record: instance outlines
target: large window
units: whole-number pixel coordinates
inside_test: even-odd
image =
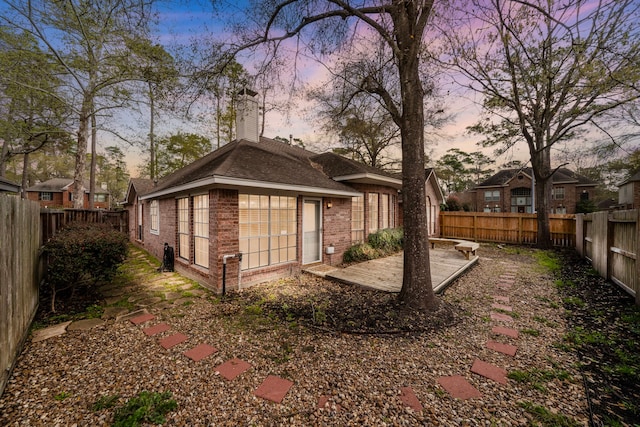
[[[395,228],[396,226],[396,209],[397,199],[395,195],[392,195],[391,197],[389,211],[389,227],[391,228]]]
[[[199,195],[194,197],[193,198],[193,214],[194,251],[194,264],[207,268],[209,267],[209,195]]]
[[[154,234],[159,234],[159,204],[158,200],[152,200],[150,204],[150,232]]]
[[[369,193],[368,196],[369,218],[369,233],[373,233],[377,231],[379,226],[379,195],[376,193]]]
[[[53,199],[53,193],[51,192],[40,192],[40,200],[45,201],[52,201]]]
[[[107,200],[107,195],[103,193],[97,193],[99,194],[94,194],[94,202],[106,202]]]
[[[499,202],[500,200],[500,191],[498,190],[493,190],[491,191],[485,191],[485,202]]]
[[[351,209],[352,207],[351,230],[351,239],[353,244],[360,243],[364,241],[364,196],[358,196],[356,197],[352,197],[352,202]]]
[[[297,201],[295,197],[239,194],[239,238],[240,250],[243,254],[242,266],[243,270],[266,266],[296,260],[297,256]]]
[[[389,217],[389,199],[390,199],[388,194],[382,194],[381,197],[381,224],[382,228],[385,229],[389,228],[390,224]]]
[[[565,188],[561,186],[560,187],[556,187],[552,188],[552,200],[563,200],[565,197]]]
[[[189,258],[189,198],[187,197],[177,199],[178,221],[178,251],[177,255],[181,258],[188,260]]]
[[[532,204],[531,189],[526,187],[522,187],[520,188],[516,188],[511,190],[511,213],[532,213]]]

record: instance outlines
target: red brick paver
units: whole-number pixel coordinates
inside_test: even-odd
[[[494,341],[488,341],[486,344],[487,348],[491,349],[510,356],[515,356],[517,349],[517,347],[509,344],[506,344]]]
[[[129,319],[133,324],[138,325],[142,323],[146,322],[155,318],[155,315],[148,313],[141,315],[134,318]]]
[[[506,322],[510,323],[514,321],[512,317],[508,315],[500,313],[491,312],[491,314],[490,316],[492,320],[497,320]]]
[[[512,284],[510,283],[502,282],[498,282],[496,285],[497,288],[504,290],[510,290],[512,286]]]
[[[187,351],[183,352],[183,354],[191,359],[196,362],[201,360],[218,351],[216,348],[207,344],[201,344]]]
[[[437,381],[452,397],[464,400],[472,398],[477,398],[482,397],[481,393],[474,387],[462,376],[445,376],[437,379]]]
[[[251,366],[249,363],[237,358],[234,358],[216,367],[215,371],[228,380],[232,380],[244,372],[251,368]]]
[[[153,336],[166,331],[170,329],[169,325],[165,323],[159,323],[161,324],[154,325],[154,326],[143,329],[143,332],[148,336]]]
[[[495,309],[511,312],[513,311],[512,307],[507,305],[497,303],[493,303],[491,307]]]
[[[263,399],[272,401],[276,403],[281,403],[284,397],[293,385],[293,382],[270,374],[259,387],[255,390],[254,395]]]
[[[492,328],[492,333],[506,336],[517,339],[519,337],[519,333],[517,330],[509,328],[498,326],[496,326]]]
[[[509,297],[507,296],[495,295],[494,294],[493,299],[502,303],[509,303],[510,301]]]
[[[507,371],[503,369],[483,361],[476,359],[471,369],[472,372],[485,377],[493,380],[502,384],[507,384]]]
[[[410,407],[413,411],[418,412],[422,411],[423,407],[411,387],[402,387],[400,397],[401,402],[403,403],[405,407]]]
[[[179,333],[172,335],[165,338],[160,341],[160,344],[163,348],[168,349],[183,342],[187,340],[188,338],[186,335]]]

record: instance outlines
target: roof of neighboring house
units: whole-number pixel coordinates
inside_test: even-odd
[[[150,192],[144,195],[143,199],[158,197],[210,186],[257,188],[263,188],[295,191],[308,194],[318,194],[348,197],[361,194],[352,188],[331,178],[324,169],[323,158],[312,159],[318,155],[307,150],[278,141],[262,137],[259,143],[242,140],[237,140],[222,147],[160,180]],[[334,157],[335,163],[340,160]],[[383,176],[379,170],[378,175]]]
[[[8,192],[12,192],[16,193],[20,191],[20,185],[13,182],[3,177],[0,177],[0,191]]]
[[[72,178],[53,178],[48,180],[34,185],[26,189],[27,192],[61,192],[69,190],[74,181]],[[90,187],[89,182],[86,181],[82,183],[86,193],[88,193]],[[96,188],[96,193],[101,194],[108,194],[108,191],[106,191]]]
[[[477,186],[478,187],[491,187],[508,185],[509,182],[520,173],[525,175],[530,178],[534,175],[531,167],[518,169],[506,169],[498,172]],[[552,183],[555,184],[568,183],[575,184],[578,186],[595,186],[597,183],[566,168],[560,168],[552,175]]]
[[[640,181],[640,171],[639,171],[633,175],[629,178],[620,184],[618,185],[621,186],[627,184],[631,182],[636,182]]]

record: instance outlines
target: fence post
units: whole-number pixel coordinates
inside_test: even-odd
[[[635,225],[636,237],[635,241],[636,243],[635,251],[636,257],[635,261],[636,273],[635,302],[636,306],[640,306],[640,252],[640,209],[636,209],[636,221]]]

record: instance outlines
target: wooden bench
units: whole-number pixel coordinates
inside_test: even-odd
[[[479,243],[456,239],[451,239],[431,237],[430,236],[429,241],[433,250],[436,243],[446,243],[454,245],[454,248],[459,251],[464,255],[467,260],[469,260],[471,254],[475,256],[476,252],[479,248]]]
[[[455,245],[455,249],[459,251],[464,254],[465,257],[468,261],[470,258],[470,254],[476,255],[476,251],[479,247],[479,244],[474,242],[464,241],[462,241]]]

